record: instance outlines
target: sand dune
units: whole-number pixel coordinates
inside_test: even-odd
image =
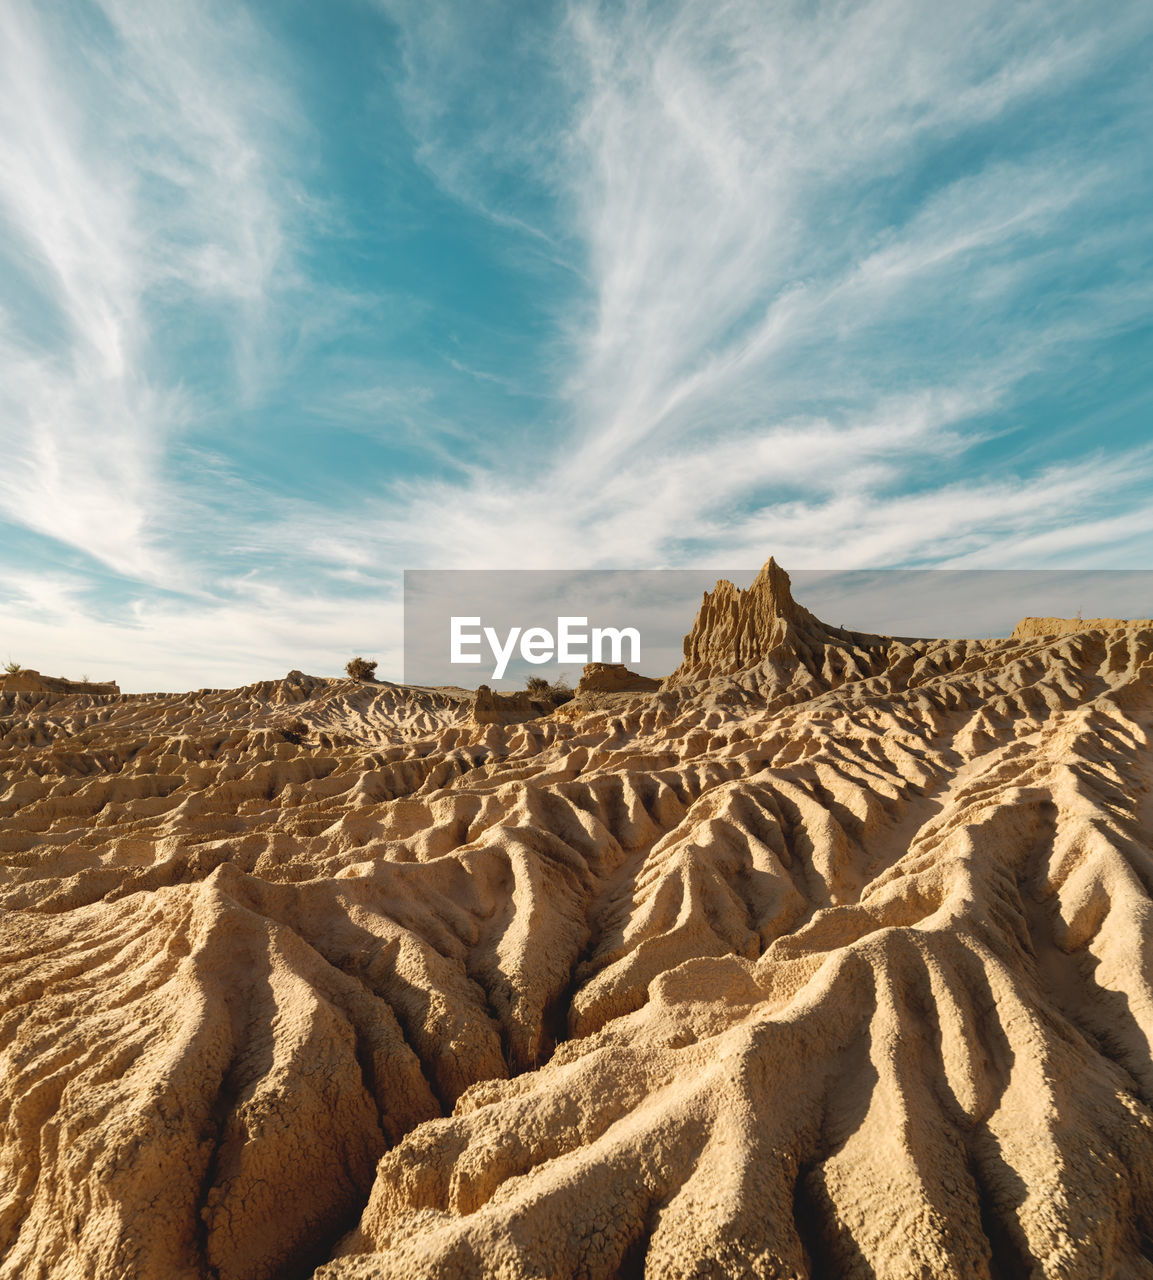
[[[902,640],[827,627],[792,600],[787,575],[771,561],[748,593],[722,583],[704,602],[677,672],[656,692],[618,692],[513,719],[456,692],[290,676],[237,690],[159,696],[7,689],[0,693],[0,951],[0,1277],[50,1280],[491,1277],[1153,1277],[1153,626],[1086,624],[998,640]]]

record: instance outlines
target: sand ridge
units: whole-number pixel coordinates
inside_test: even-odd
[[[1111,631],[1120,628],[1136,627],[1146,629],[1153,627],[1153,619],[1078,618],[1026,617],[1019,621],[1012,634],[1012,638],[1017,639],[1074,634],[1091,630]]]
[[[0,1125],[0,1277],[268,1277],[818,1276],[1153,1277],[1153,957],[1152,628],[1135,625],[997,640],[902,640],[828,628],[792,600],[787,574],[771,561],[747,594],[718,584],[686,639],[685,664],[660,688],[507,723],[480,723],[462,693],[304,677],[182,696],[0,691]]]

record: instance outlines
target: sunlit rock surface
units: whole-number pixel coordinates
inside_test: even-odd
[[[747,594],[721,583],[689,632],[684,664],[662,689],[507,723],[480,723],[463,694],[302,676],[227,691],[150,695],[35,690],[0,693],[0,948],[0,1277],[49,1280],[495,1277],[1153,1277],[1153,800],[1153,629],[1137,624],[981,641],[899,641],[825,626],[792,600],[786,575],[771,561]]]

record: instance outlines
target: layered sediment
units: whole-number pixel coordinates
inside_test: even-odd
[[[1087,631],[1114,631],[1120,628],[1133,628],[1148,629],[1153,627],[1153,619],[1079,618],[1037,617],[1025,617],[1015,627],[1011,638],[1022,639],[1076,634]]]
[[[747,594],[719,583],[688,635],[683,666],[659,690],[615,693],[611,705],[484,724],[461,693],[291,676],[235,690],[169,696],[47,691],[0,692],[0,1276],[109,1280],[413,1277],[1153,1277],[1153,762],[1153,627],[1130,625],[991,640],[902,640],[826,627],[792,599],[787,576],[771,561]]]

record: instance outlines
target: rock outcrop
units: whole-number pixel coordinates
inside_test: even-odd
[[[827,626],[793,600],[789,575],[770,557],[750,587],[742,590],[726,579],[720,580],[712,592],[705,593],[701,606],[684,643],[684,661],[664,683],[671,688],[713,677],[735,675],[777,654],[786,662],[803,652],[850,639],[851,633]]]
[[[918,641],[859,632],[826,625],[793,599],[789,575],[771,557],[747,590],[723,579],[705,597],[683,645],[684,659],[676,671],[661,683],[669,691],[711,685],[727,703],[754,687],[773,706],[882,671]]]
[[[1012,634],[1012,639],[1025,639],[1069,635],[1092,630],[1111,631],[1121,628],[1140,628],[1147,629],[1153,627],[1153,619],[1135,619],[1093,618],[1025,617],[1017,623]]]
[[[493,691],[490,686],[482,684],[475,691],[472,708],[472,721],[478,725],[504,725],[515,724],[547,714],[554,709],[555,704],[547,698],[534,697],[524,690],[505,693]]]
[[[589,693],[654,692],[661,687],[661,680],[631,672],[624,663],[597,663],[585,664],[576,691],[577,695]]]
[[[45,676],[33,669],[20,669],[19,671],[0,674],[0,693],[36,693],[89,694],[99,696],[118,696],[121,692],[116,682],[73,681],[60,677]]]

